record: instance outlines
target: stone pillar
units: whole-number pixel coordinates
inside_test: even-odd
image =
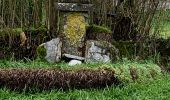
[[[56,3],[56,6],[59,11],[60,9],[60,31],[59,35],[62,39],[63,44],[62,49],[62,54],[68,54],[83,57],[84,55],[84,53],[83,53],[85,50],[84,43],[86,31],[86,25],[88,25],[88,20],[89,16],[88,13],[89,9],[93,6],[91,4],[87,4],[71,3]]]
[[[84,40],[86,32],[86,20],[84,16],[86,14],[74,12],[69,12],[71,13],[65,13],[65,14],[63,13],[61,18],[62,18],[61,22],[60,27],[61,32],[60,35],[63,40],[62,39],[63,43],[63,47],[62,49],[63,53],[79,56],[83,56],[82,51],[84,44]]]

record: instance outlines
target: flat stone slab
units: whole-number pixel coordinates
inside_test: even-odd
[[[55,3],[56,9],[62,11],[74,11],[85,12],[89,11],[93,9],[93,4],[85,4],[71,3]]]
[[[83,61],[81,60],[85,60],[85,58],[83,57],[81,57],[69,54],[63,54],[63,56],[69,58],[79,60]]]

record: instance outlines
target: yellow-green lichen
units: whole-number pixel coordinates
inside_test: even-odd
[[[67,17],[66,25],[64,27],[64,33],[66,37],[70,42],[71,44],[75,44],[79,42],[82,39],[86,32],[86,22],[84,16],[80,14],[76,13],[71,13],[73,14],[69,14]]]

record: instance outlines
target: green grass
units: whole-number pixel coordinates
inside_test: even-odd
[[[154,19],[153,20],[152,26],[153,24],[152,28],[152,32],[151,32],[152,34],[155,30],[156,29],[156,31],[160,31],[159,32],[160,37],[167,38],[169,38],[170,36],[170,10],[160,10],[162,11],[158,11],[157,14],[156,14]],[[159,26],[159,29],[156,28],[158,28]]]
[[[16,91],[11,91],[7,89],[3,88],[0,89],[0,100],[168,100],[170,97],[170,75],[165,73],[162,77],[152,80],[133,82],[123,83],[122,85],[118,86],[114,86],[101,89],[82,89],[80,90],[76,89],[64,91],[62,90],[58,90],[46,91],[38,92],[34,93],[30,91],[30,93],[23,93],[25,92],[20,93]],[[123,68],[127,69],[129,65],[130,66],[138,66],[138,68],[148,67],[151,68],[157,66],[151,61],[130,61],[125,59],[120,62],[116,62],[113,64],[85,64],[73,67],[69,67],[66,63],[62,62],[58,64],[50,64],[46,62],[34,61],[22,62],[24,61],[12,61],[0,60],[0,68],[62,68],[66,69],[79,68],[95,68],[100,66],[102,67],[119,68],[123,66]]]
[[[131,61],[127,59],[123,59],[123,60],[116,62],[112,64],[113,63],[104,63],[106,64],[101,63],[87,64],[77,65],[73,67],[69,66],[68,65],[67,63],[63,62],[55,64],[51,64],[47,62],[35,61],[29,61],[25,63],[26,62],[20,61],[12,61],[0,60],[0,68],[57,68],[70,70],[86,68],[94,68],[92,69],[101,68],[109,68],[115,71],[115,74],[119,79],[120,80],[124,82],[131,82],[133,81],[131,75],[130,70],[131,68],[136,69],[136,71],[139,77],[138,78],[139,81],[146,81],[146,79],[149,80],[153,80],[154,77],[156,78],[160,78],[158,77],[161,76],[161,70],[159,66],[153,63],[155,62],[151,61],[147,61],[149,60],[143,61]],[[151,70],[154,74],[154,76],[153,75],[152,77]]]

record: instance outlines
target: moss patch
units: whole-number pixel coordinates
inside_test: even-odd
[[[45,26],[42,26],[38,28],[30,28],[26,29],[16,28],[15,29],[9,28],[5,28],[0,30],[0,45],[1,55],[3,54],[4,58],[3,56],[2,59],[5,58],[9,58],[14,57],[12,58],[20,59],[27,58],[32,59],[36,57],[36,50],[37,46],[38,46],[43,43],[49,40],[50,40],[51,34],[48,34],[47,29]],[[23,46],[20,46],[21,42],[20,37],[21,32],[23,32],[23,30],[27,38],[27,40]]]
[[[93,24],[95,25],[88,26],[87,29],[87,33],[112,33],[112,31],[106,27],[101,26],[97,25]]]
[[[37,53],[37,59],[45,60],[46,52],[46,50],[44,46],[41,46],[37,47],[37,51],[36,49]]]

